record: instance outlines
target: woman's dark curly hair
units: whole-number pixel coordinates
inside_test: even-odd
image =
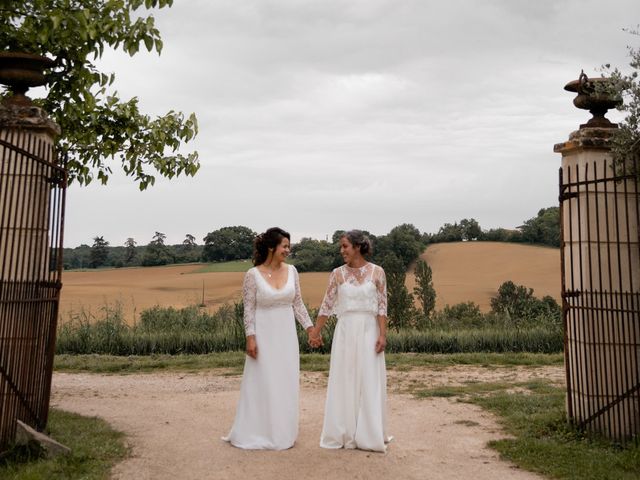
[[[277,227],[272,227],[256,237],[254,241],[253,264],[256,266],[263,264],[266,260],[271,249],[275,250],[276,247],[281,243],[284,238],[287,238],[290,242],[290,234],[282,229]]]

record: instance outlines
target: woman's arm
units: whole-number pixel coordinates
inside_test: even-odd
[[[379,336],[375,346],[376,353],[380,353],[383,352],[386,346],[387,320],[387,299],[386,276],[384,270],[380,267],[376,267],[379,268],[379,272],[376,277],[376,292],[378,308],[377,315],[377,319],[379,327]]]
[[[386,338],[387,320],[387,316],[377,315],[377,319],[379,327],[379,336],[376,342],[375,349],[376,353],[380,353],[384,351],[386,346]]]
[[[246,337],[246,353],[252,358],[256,359],[258,351],[255,333],[256,288],[254,273],[251,269],[245,274],[243,284],[244,325]]]
[[[313,328],[313,323],[309,315],[306,307],[302,299],[298,271],[294,266],[291,266],[292,272],[290,272],[294,275],[295,291],[294,299],[292,304],[295,318],[305,330],[309,336]]]

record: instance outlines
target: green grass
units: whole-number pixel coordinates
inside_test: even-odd
[[[253,265],[251,260],[239,260],[235,261],[223,262],[215,263],[211,263],[205,264],[201,267],[189,273],[201,273],[224,272],[245,272],[249,270]]]
[[[64,354],[56,355],[54,359],[54,367],[55,371],[68,372],[112,373],[116,374],[125,373],[140,373],[162,371],[185,371],[192,372],[202,370],[224,368],[232,369],[241,374],[245,357],[244,352],[230,352],[216,353],[201,355],[151,355],[129,356],[101,355],[74,355]]]
[[[534,380],[526,382],[479,382],[471,381],[459,386],[442,386],[430,388],[420,388],[415,386],[410,390],[417,398],[442,397],[461,397],[464,399],[474,399],[479,396],[484,396],[488,394],[509,389],[518,388],[522,389],[537,390],[548,385],[548,381],[542,380]]]
[[[629,446],[623,448],[596,436],[588,436],[567,424],[565,417],[565,390],[546,385],[528,395],[499,392],[485,398],[479,397],[474,398],[473,402],[497,414],[501,417],[507,433],[514,435],[515,439],[505,439],[491,442],[490,446],[500,452],[502,456],[514,462],[523,468],[555,478],[570,479],[640,479],[640,444],[631,442]]]
[[[159,371],[194,371],[223,368],[230,369],[230,373],[241,373],[245,358],[244,351],[233,351],[196,355],[146,355],[132,356],[59,354],[54,357],[54,370],[64,372],[118,373],[139,373]],[[562,365],[562,354],[542,354],[520,353],[496,354],[470,353],[468,354],[437,355],[427,354],[386,354],[386,361],[388,369],[406,370],[416,367],[434,366],[443,367],[455,365],[478,365],[487,367],[500,366],[531,366]],[[301,369],[305,371],[328,371],[330,356],[326,354],[313,353],[300,355]]]
[[[408,353],[400,354],[386,354],[386,363],[388,368],[418,367],[425,366],[477,365],[488,367],[491,366],[532,366],[563,365],[563,353],[532,353],[520,352],[510,353],[471,353],[437,354]]]
[[[86,417],[58,410],[52,409],[49,416],[48,431],[50,436],[71,449],[71,454],[50,459],[40,458],[37,451],[23,447],[15,447],[0,459],[0,478],[4,480],[34,480],[39,479],[74,480],[97,480],[109,478],[109,473],[112,466],[123,459],[129,454],[124,442],[124,435],[111,429],[107,423],[99,419]]]
[[[499,383],[472,383],[461,386],[429,388],[414,388],[413,393],[419,398],[446,397],[457,397],[461,400],[476,404],[496,414],[506,433],[513,437],[490,442],[489,446],[497,450],[502,457],[527,470],[538,473],[550,478],[584,480],[627,479],[640,479],[640,443],[630,442],[628,446],[622,447],[595,435],[588,435],[570,425],[566,420],[565,405],[565,390],[543,380],[534,380],[527,382]],[[515,386],[526,391],[516,393],[510,392]]]

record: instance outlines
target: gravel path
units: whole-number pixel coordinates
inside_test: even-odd
[[[239,394],[240,377],[227,375],[222,371],[115,375],[54,373],[52,406],[85,415],[102,417],[117,429],[126,433],[133,454],[114,468],[113,479],[157,480],[224,479],[375,479],[529,479],[540,478],[499,459],[497,453],[486,447],[488,441],[504,437],[493,416],[478,407],[448,398],[416,399],[402,392],[417,382],[435,385],[458,384],[470,380],[478,381],[523,380],[542,377],[558,381],[562,379],[562,367],[485,369],[481,367],[415,368],[408,372],[389,371],[388,421],[390,434],[395,437],[386,454],[348,450],[325,450],[318,447],[324,403],[326,377],[324,373],[303,372],[301,381],[300,434],[295,447],[284,452],[241,451],[220,440],[232,423]]]

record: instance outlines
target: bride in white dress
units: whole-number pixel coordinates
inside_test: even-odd
[[[254,247],[254,266],[245,274],[243,286],[244,314],[247,353],[236,415],[231,431],[224,440],[239,448],[280,450],[291,448],[295,443],[298,433],[299,363],[299,348],[294,316],[309,334],[313,325],[301,297],[298,273],[294,267],[283,262],[290,252],[290,235],[280,228],[271,228],[257,238]]]
[[[386,370],[384,354],[386,343],[387,303],[386,280],[383,268],[365,260],[364,256],[371,252],[370,240],[359,231],[355,230],[344,234],[340,241],[344,265],[333,270],[314,330],[310,335],[313,343],[330,314],[335,313],[338,317],[331,348],[330,370],[320,447],[333,449],[340,448],[369,450],[384,452],[387,444],[391,439],[386,432]]]

